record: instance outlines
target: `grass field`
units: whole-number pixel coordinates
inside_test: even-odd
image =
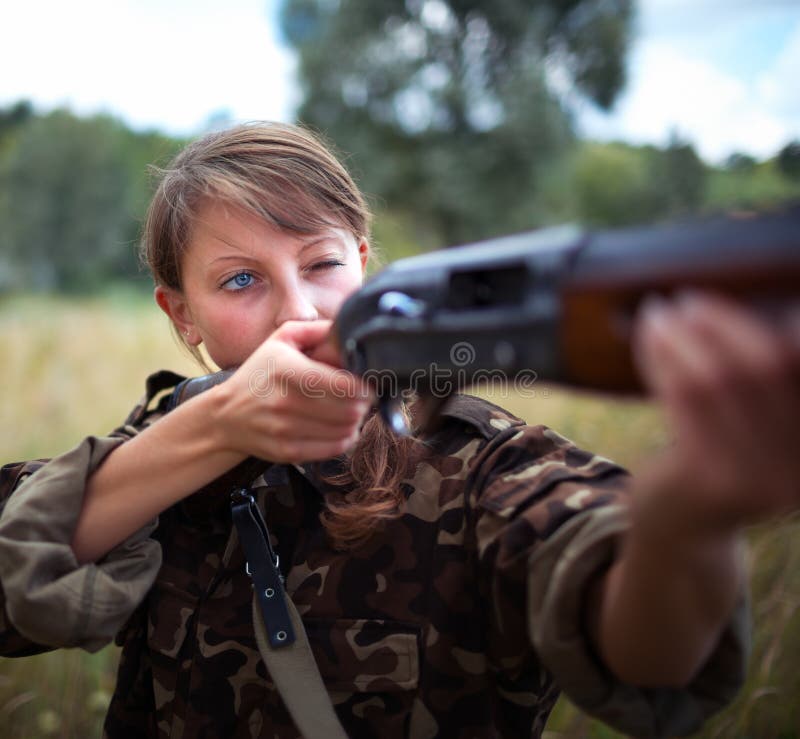
[[[3,401],[0,405],[0,462],[51,456],[74,445],[87,434],[106,432],[117,426],[142,394],[145,375],[161,367],[198,375],[199,369],[177,346],[162,315],[147,298],[125,291],[103,298],[70,301],[54,298],[0,298],[0,340],[4,349],[0,372]],[[752,584],[755,625],[749,682],[736,701],[697,737],[800,738],[800,522],[796,519],[754,531],[751,536]],[[0,659],[0,737],[97,737],[113,685],[117,652],[112,646],[92,656],[72,649],[18,660]],[[490,392],[489,398],[533,423],[545,423],[589,449],[623,463],[634,471],[668,442],[659,413],[646,403],[622,402],[540,386],[531,399]],[[576,712],[566,700],[561,700],[549,725],[550,737],[619,737],[614,732]]]

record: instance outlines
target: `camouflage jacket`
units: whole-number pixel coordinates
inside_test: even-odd
[[[324,498],[338,493],[321,482],[321,475],[335,470],[341,459],[308,466],[273,465],[250,484],[268,524],[290,595],[303,618],[314,655],[343,726],[352,737],[539,737],[560,689],[580,706],[622,730],[638,736],[686,734],[732,698],[743,678],[745,636],[740,608],[706,667],[686,689],[646,690],[618,683],[594,654],[584,629],[583,598],[588,583],[611,562],[615,539],[626,529],[626,473],[610,461],[584,452],[546,427],[530,426],[488,402],[461,395],[449,404],[441,430],[414,445],[414,474],[405,482],[406,512],[357,550],[344,553],[331,548],[318,518]],[[0,653],[11,655],[29,654],[41,645],[98,648],[115,634],[122,651],[117,684],[104,728],[108,737],[294,737],[298,735],[257,651],[251,619],[252,587],[224,493],[206,488],[181,502],[96,564],[78,567],[67,551],[75,515],[63,514],[44,532],[26,511],[47,499],[78,506],[86,477],[109,451],[165,413],[164,398],[152,408],[154,397],[181,378],[162,372],[150,378],[146,397],[111,437],[92,437],[62,458],[6,468],[9,489],[17,487],[0,519],[0,578],[6,591],[0,621]],[[60,608],[58,623],[31,614],[46,603]],[[30,550],[31,541],[61,548],[48,559]]]

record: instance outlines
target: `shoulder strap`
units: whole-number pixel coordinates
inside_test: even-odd
[[[348,739],[338,719],[310,648],[302,621],[293,603],[284,590],[277,557],[271,546],[266,524],[251,492],[246,488],[236,488],[231,496],[232,516],[247,559],[247,570],[253,581],[254,590],[252,616],[257,645],[270,675],[298,729],[305,739]]]

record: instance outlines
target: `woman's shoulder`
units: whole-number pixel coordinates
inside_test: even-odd
[[[503,408],[483,398],[469,394],[457,393],[450,397],[446,402],[440,413],[445,419],[460,422],[487,439],[492,439],[502,432],[513,427],[525,426],[526,422]]]
[[[586,454],[569,439],[544,424],[530,424],[525,420],[506,409],[481,397],[468,394],[459,393],[452,396],[439,412],[443,420],[437,427],[442,435],[446,435],[467,437],[476,435],[486,442],[480,446],[486,449],[501,449],[508,450],[514,447],[529,456],[539,457],[558,452],[566,454],[568,452]]]
[[[449,398],[439,411],[439,418],[420,439],[420,453],[429,464],[432,459],[454,460],[452,464],[470,470],[477,481],[486,483],[496,476],[537,464],[544,459],[552,461],[559,460],[569,466],[584,464],[594,456],[577,448],[575,444],[545,425],[529,425],[525,420],[496,404],[478,396],[466,394],[455,394]]]
[[[583,484],[605,485],[605,480],[627,477],[627,472],[619,465],[603,456],[581,448],[572,441],[545,425],[530,425],[512,413],[480,397],[464,394],[452,397],[441,413],[445,420],[440,427],[440,438],[449,440],[450,447],[464,448],[454,455],[465,459],[473,471],[473,478],[478,487],[492,492],[485,500],[496,499],[500,507],[507,506],[507,495],[521,496],[527,499],[566,481]],[[470,437],[479,442],[467,445]]]

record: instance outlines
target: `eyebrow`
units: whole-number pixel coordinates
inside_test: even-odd
[[[249,256],[243,253],[238,254],[232,254],[220,256],[213,259],[207,263],[210,265],[220,261],[230,260],[245,261],[256,262],[260,261],[257,258]]]
[[[237,250],[237,254],[228,254],[216,257],[206,264],[210,266],[218,262],[234,260],[239,261],[247,261],[257,263],[260,261],[257,257],[251,256],[243,251],[239,251],[239,247],[221,238],[217,237],[221,242],[230,247]],[[310,236],[308,240],[303,242],[297,253],[301,254],[311,247],[327,241],[333,241],[342,242],[340,235],[336,233],[329,233],[325,234]]]
[[[307,249],[320,243],[328,241],[333,241],[342,242],[343,240],[339,233],[332,232],[311,236],[308,240],[304,242],[299,251],[301,253]]]

